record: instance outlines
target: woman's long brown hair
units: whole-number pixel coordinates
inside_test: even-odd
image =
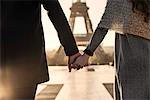
[[[145,22],[148,22],[150,19],[149,20],[150,14],[150,0],[129,0],[131,1],[133,5],[133,9],[132,9],[134,13],[135,10],[139,11],[144,14],[145,18],[144,17]]]

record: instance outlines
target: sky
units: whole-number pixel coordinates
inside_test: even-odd
[[[60,45],[60,43],[58,37],[57,38],[57,33],[53,25],[49,19],[47,15],[47,11],[45,11],[42,7],[42,20],[44,32],[46,47],[46,49],[53,50],[53,49],[57,49]],[[91,19],[93,30],[95,30],[98,24],[99,23],[105,9],[106,4],[106,0],[80,0],[84,2],[86,1],[86,3],[89,8],[88,12],[89,14],[90,19]],[[69,20],[70,12],[71,14],[70,10],[71,5],[72,7],[72,2],[74,2],[77,0],[59,0],[59,1],[68,20]],[[83,19],[84,18],[76,18],[75,25],[74,33],[79,33],[77,32],[85,33],[85,25]],[[109,31],[102,43],[102,45],[107,46],[113,46],[114,44],[114,35],[113,33],[115,32]]]

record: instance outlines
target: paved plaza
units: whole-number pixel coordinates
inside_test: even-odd
[[[112,86],[113,88],[114,78],[114,67],[106,65],[98,65],[94,66],[94,65],[87,68],[84,68],[80,70],[77,71],[73,70],[70,74],[68,71],[67,66],[49,66],[49,69],[50,81],[49,81],[38,86],[36,100],[113,100],[113,94],[112,96],[113,91]],[[88,71],[88,70],[89,69],[95,69],[93,70]]]

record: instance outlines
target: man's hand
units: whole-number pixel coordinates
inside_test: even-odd
[[[72,65],[76,59],[78,57],[82,54],[79,53],[77,53],[71,56],[69,56],[68,63],[68,67],[70,73],[71,71],[71,69],[75,66],[72,66]]]
[[[80,56],[76,59],[72,65],[73,66],[79,66],[79,69],[81,67],[82,69],[83,66],[87,66],[88,65],[89,55],[88,56],[85,52],[84,54]]]

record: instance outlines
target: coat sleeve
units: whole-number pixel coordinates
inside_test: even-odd
[[[65,15],[61,7],[59,2],[57,1],[59,0],[44,0],[42,1],[44,9],[46,9],[48,11],[48,15],[55,28],[57,31],[60,42],[64,48],[65,52],[67,56],[70,56],[78,52],[79,52],[78,48],[77,48],[75,40],[72,33],[69,25]]]
[[[107,28],[97,27],[92,37],[90,42],[87,47],[84,51],[84,52],[90,56],[93,56],[93,54],[96,49],[100,44],[102,42],[108,31],[108,29]]]

